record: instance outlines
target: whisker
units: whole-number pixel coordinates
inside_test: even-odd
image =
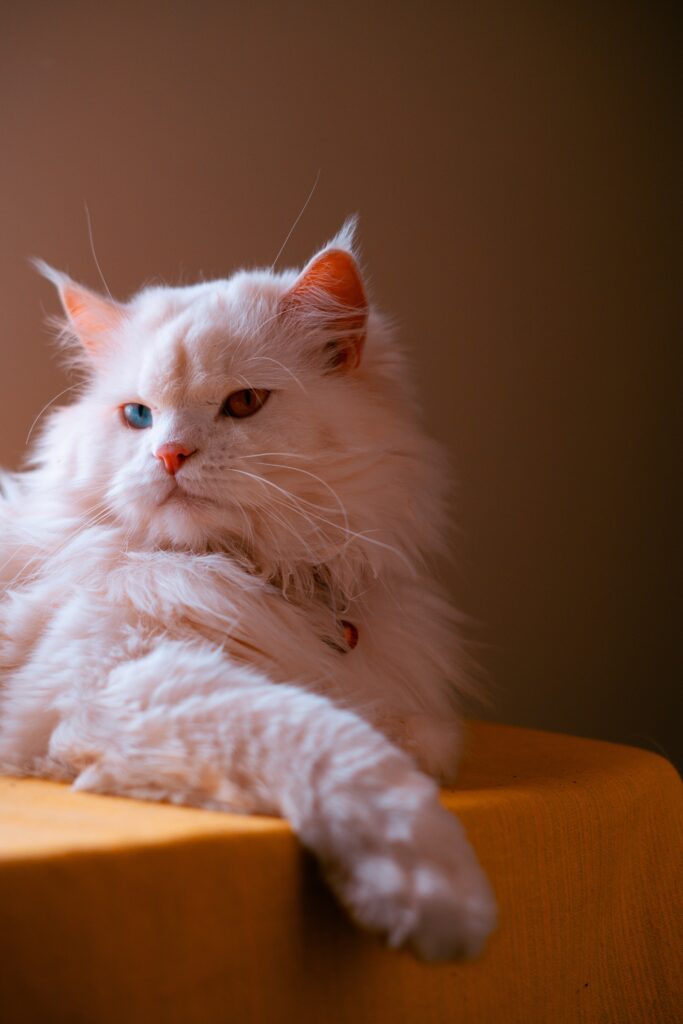
[[[414,575],[414,568],[405,554],[399,549],[387,543],[371,537],[365,532],[361,533],[353,530],[346,526],[342,526],[314,513],[310,513],[310,515],[329,526],[346,534],[347,538],[347,545],[353,539],[359,540],[388,551],[397,556]],[[297,501],[298,499],[290,492],[264,477],[231,467],[229,467],[230,471],[248,477],[266,485],[273,487],[281,493]],[[307,514],[296,505],[292,505],[292,510],[305,517]]]
[[[338,507],[344,518],[346,525],[348,525],[348,513],[338,493],[321,477],[307,470],[292,466],[283,466],[259,460],[259,464],[272,468],[282,468],[305,475],[322,484],[323,486],[332,496],[336,500]]]
[[[91,217],[87,202],[84,202],[85,213],[87,222],[90,246],[94,261],[101,280],[111,301],[115,301],[104,276],[95,250],[93,230]]]
[[[38,577],[45,564],[59,556],[69,545],[74,540],[87,530],[105,520],[113,511],[108,506],[104,506],[84,522],[80,522],[76,530],[68,535],[53,551],[45,550],[44,544],[41,550],[29,558],[8,583],[4,589],[11,590],[21,579],[23,584],[30,582]],[[35,572],[31,572],[22,580],[30,566],[39,561],[41,564]],[[87,513],[92,513],[99,505],[95,505]]]
[[[43,415],[51,405],[64,395],[82,385],[79,381],[78,383],[71,385],[63,390],[49,401],[45,404],[33,421],[27,435],[25,443],[27,446],[37,424]]]
[[[312,199],[317,188],[321,173],[321,169],[319,168],[312,186],[303,206],[300,211],[288,233],[273,262],[270,269],[273,271],[290,238],[297,226]]]
[[[294,381],[305,395],[308,396],[308,391],[291,369],[286,366],[280,361],[271,356],[260,355],[251,357],[247,362],[252,362],[267,361],[275,364],[285,371]]]
[[[263,456],[270,457],[274,457],[278,456],[283,457],[290,457],[299,458],[311,461],[315,458],[312,456],[306,455],[302,453],[290,452],[262,452],[250,454],[240,455],[239,459],[257,459]]]

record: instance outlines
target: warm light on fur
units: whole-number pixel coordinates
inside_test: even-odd
[[[468,685],[455,615],[428,571],[428,558],[443,546],[444,474],[441,453],[419,427],[401,353],[380,315],[366,306],[349,223],[303,272],[242,271],[227,279],[180,288],[149,287],[123,305],[95,295],[42,264],[59,290],[67,317],[63,336],[87,374],[72,404],[51,413],[25,473],[2,476],[0,580],[6,591],[0,607],[0,771],[73,780],[75,787],[217,808],[284,814],[322,861],[331,883],[356,920],[431,960],[477,951],[495,923],[492,894],[457,821],[439,807],[436,784],[415,768],[444,780],[453,779],[458,752],[457,694]],[[221,413],[226,396],[247,387],[271,393],[261,409],[244,420]],[[127,402],[151,408],[152,427],[132,430],[120,412]],[[172,445],[192,454],[169,473],[157,454]],[[357,647],[345,650],[345,620],[358,629]]]

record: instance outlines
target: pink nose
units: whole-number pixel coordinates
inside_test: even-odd
[[[167,473],[171,475],[175,475],[184,463],[196,450],[179,443],[169,443],[160,446],[154,453],[155,457],[163,462]]]

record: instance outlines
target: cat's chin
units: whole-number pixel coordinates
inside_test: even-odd
[[[169,548],[187,550],[196,553],[241,548],[241,524],[245,515],[228,500],[223,502],[215,498],[192,492],[187,486],[182,486],[177,480],[149,481],[141,494],[122,489],[106,495],[114,516],[124,531],[129,545],[139,543],[145,548]]]
[[[191,513],[216,506],[216,502],[208,498],[190,493],[177,486],[160,501],[159,506],[171,507],[183,513]]]
[[[219,530],[206,514],[206,509],[181,500],[176,500],[167,503],[154,514],[149,532],[155,543],[163,543],[199,551],[208,549],[211,545],[211,539]]]
[[[196,551],[203,551],[215,546],[216,538],[223,534],[226,528],[226,514],[215,501],[191,494],[177,487],[158,496],[148,495],[153,500],[138,507],[133,515],[130,505],[115,504],[123,526],[136,534],[145,545],[165,547],[184,548]]]

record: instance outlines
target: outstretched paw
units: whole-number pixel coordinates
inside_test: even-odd
[[[492,890],[458,821],[435,801],[434,805],[422,810],[416,819],[413,842],[391,842],[380,848],[379,843],[339,876],[334,869],[330,880],[354,918],[362,926],[384,934],[391,948],[410,948],[419,958],[431,962],[475,957],[480,952],[496,925],[497,913]]]

